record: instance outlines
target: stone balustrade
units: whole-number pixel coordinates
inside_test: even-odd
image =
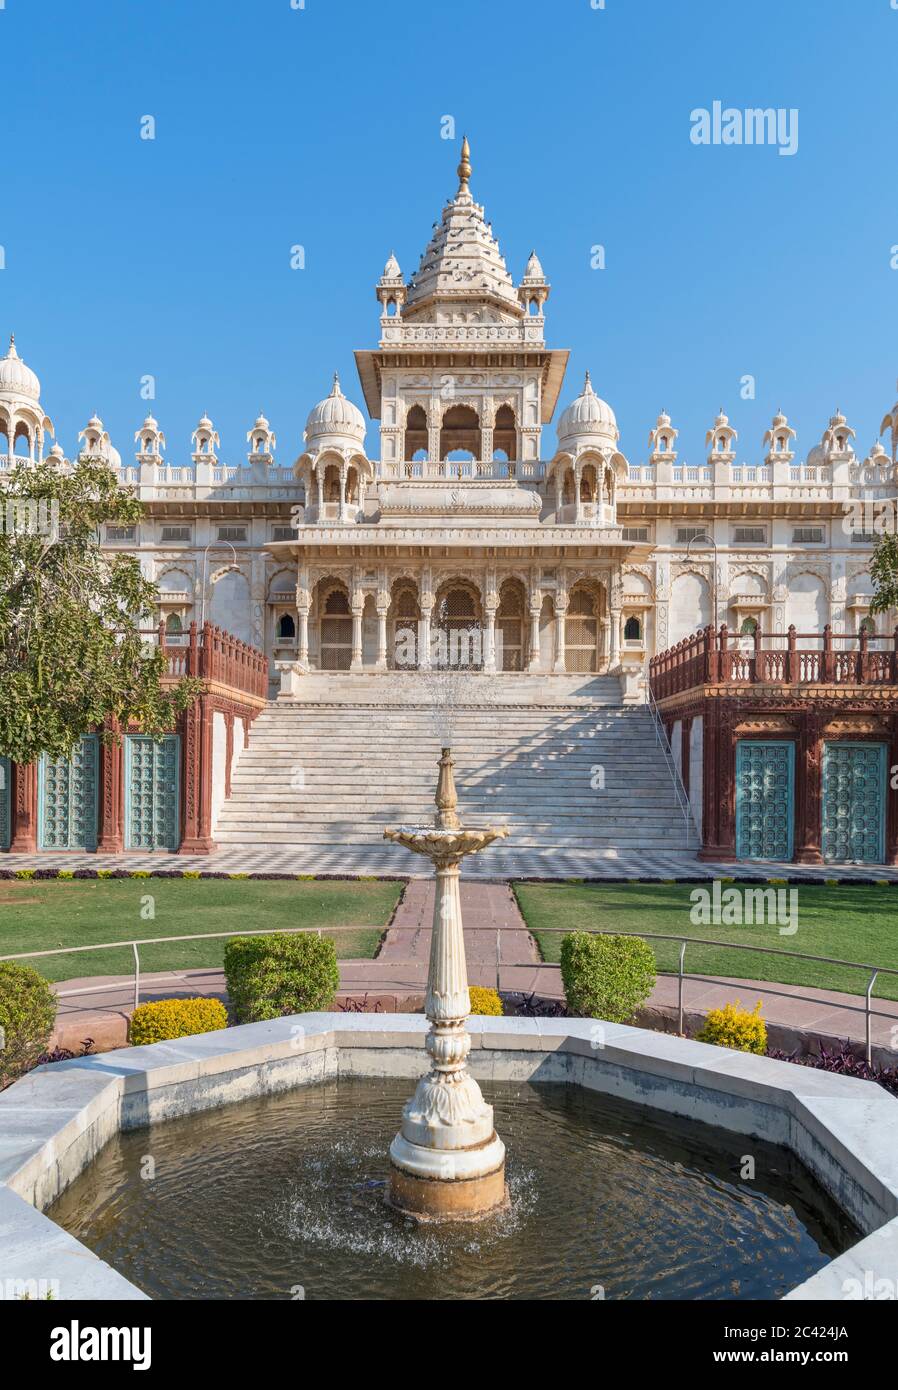
[[[898,495],[898,470],[891,461],[871,466],[847,462],[825,467],[783,464],[767,465],[729,464],[673,465],[669,463],[631,464],[617,487],[618,502],[632,504],[642,502],[696,503],[728,501],[747,502],[843,502],[892,498]],[[175,465],[144,460],[118,469],[121,485],[135,487],[142,499],[185,497],[245,500],[302,496],[304,486],[291,468],[268,464],[228,465],[215,461]],[[394,462],[373,462],[375,481],[507,481],[549,486],[552,460],[447,460],[417,459]],[[5,456],[0,456],[0,471],[12,464]]]
[[[258,649],[242,641],[226,631],[208,622],[200,627],[193,622],[183,640],[173,640],[167,634],[164,618],[154,630],[155,639],[166,657],[166,679],[179,680],[186,676],[198,678],[263,701],[268,697],[268,658]]]
[[[658,702],[702,686],[803,685],[898,685],[898,627],[892,637],[875,636],[862,629],[859,634],[835,634],[828,623],[820,633],[798,633],[792,624],[785,633],[744,636],[730,632],[724,623],[717,631],[710,625],[650,659],[649,675],[653,697]]]

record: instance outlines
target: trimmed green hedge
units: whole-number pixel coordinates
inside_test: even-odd
[[[562,979],[569,1011],[574,1015],[621,1023],[628,1022],[645,1002],[655,985],[656,975],[654,954],[647,942],[635,937],[572,932],[563,938],[560,955]]]
[[[332,940],[311,933],[279,934],[233,938],[226,943],[224,954],[224,968],[229,998],[239,1023],[255,1022],[303,1012],[327,1011],[340,984],[335,945]]]
[[[0,1090],[9,1085],[36,1064],[39,1057],[46,1050],[56,1018],[56,996],[45,979],[32,967],[12,962],[0,963],[0,1027],[4,1035],[4,1044],[0,1050]]]

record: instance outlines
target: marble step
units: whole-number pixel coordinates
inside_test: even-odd
[[[503,847],[525,855],[553,849],[607,857],[685,848],[685,823],[646,707],[556,702],[547,706],[506,702],[498,712],[471,705],[452,711],[455,776],[463,818],[474,825],[505,824],[511,833]],[[214,836],[221,844],[321,849],[322,854],[356,846],[384,848],[383,829],[393,824],[430,822],[440,739],[433,711],[402,703],[353,703],[285,703],[270,704],[251,727],[249,743],[232,771],[231,796],[219,813]],[[396,871],[410,871],[416,857],[396,846]],[[604,768],[605,789],[592,789],[591,779],[596,766]],[[293,786],[297,768],[303,769],[304,786]],[[360,694],[373,683],[366,676],[355,688]]]
[[[295,682],[295,692],[288,697],[280,696],[277,702],[279,709],[332,702],[351,703],[402,701],[421,705],[445,699],[447,686],[457,702],[509,704],[551,703],[578,703],[620,705],[623,700],[619,676],[584,674],[507,674],[500,676],[474,672],[453,676],[451,682],[442,681],[440,677],[414,672],[389,671],[360,673],[306,673]]]
[[[325,826],[298,830],[266,828],[221,827],[215,834],[216,841],[223,843],[263,845],[269,843],[301,845],[384,844],[383,827],[360,826],[354,822],[346,822],[345,835],[338,835]],[[530,833],[511,833],[505,843],[510,848],[566,848],[615,847],[624,849],[653,848],[678,849],[677,844],[671,844],[670,830],[614,833],[565,834],[554,827],[530,829]],[[395,826],[407,824],[423,824],[413,817],[409,822],[399,818],[391,823]],[[682,817],[678,828],[679,836],[683,835]],[[483,821],[482,824],[496,824],[500,822]]]

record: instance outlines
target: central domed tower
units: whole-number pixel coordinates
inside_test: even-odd
[[[381,306],[381,336],[378,350],[355,353],[370,416],[381,419],[381,468],[385,478],[404,476],[404,465],[423,460],[430,475],[477,476],[498,471],[476,465],[500,463],[513,476],[536,477],[540,458],[542,425],[553,416],[569,353],[546,349],[544,308],[551,289],[535,252],[530,253],[521,282],[515,286],[482,205],[476,203],[470,189],[472,170],[470,146],[464,138],[458,170],[459,185],[454,197],[446,204],[413,276],[406,284],[396,255],[391,252],[375,291]],[[443,466],[470,460],[470,470]]]

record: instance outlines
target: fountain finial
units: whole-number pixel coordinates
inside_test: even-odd
[[[445,830],[456,830],[460,828],[460,821],[457,813],[458,799],[454,781],[453,769],[454,763],[449,746],[441,749],[441,757],[439,761],[439,773],[435,797],[435,802],[437,809],[434,819],[435,828]]]

